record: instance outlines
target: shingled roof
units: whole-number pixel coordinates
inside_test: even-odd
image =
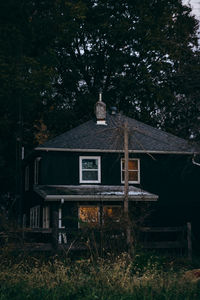
[[[129,135],[129,152],[136,152],[140,153],[144,152],[153,153],[167,153],[188,154],[199,153],[200,148],[183,139],[133,119],[120,114],[112,115],[107,114],[106,123],[108,125],[97,125],[95,120],[91,120],[54,138],[36,148],[36,150],[61,151],[108,152],[122,152],[124,148],[123,137],[124,125],[127,120]]]

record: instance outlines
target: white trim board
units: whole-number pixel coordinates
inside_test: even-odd
[[[101,200],[108,201],[124,201],[124,196],[122,195],[118,196],[114,195],[102,195],[98,194],[100,195],[47,195],[44,197],[45,201],[61,201],[61,199],[64,199],[64,201],[75,201],[73,200],[80,201],[103,201]],[[158,200],[158,196],[149,195],[143,194],[139,195],[133,195],[129,196],[129,201],[156,201]]]
[[[40,147],[36,147],[35,150],[38,151],[52,151],[71,152],[84,152],[97,153],[95,152],[102,153],[124,153],[124,150],[115,150],[97,149],[79,149],[61,148],[56,148]],[[147,153],[164,154],[183,154],[187,155],[200,154],[200,152],[194,151],[173,151],[151,150],[129,150],[129,153],[144,153],[149,154]]]

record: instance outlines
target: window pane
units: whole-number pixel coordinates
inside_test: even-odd
[[[79,217],[81,221],[85,222],[98,223],[98,207],[79,207]]]
[[[119,221],[120,220],[121,212],[122,214],[122,209],[119,205],[118,207],[116,206],[117,207],[113,206],[109,206],[111,207],[105,206],[107,207],[103,207],[104,217],[104,219],[111,219],[115,221]]]
[[[98,160],[96,159],[82,159],[82,169],[87,169],[85,170],[90,169],[98,169]]]
[[[98,171],[83,171],[82,174],[82,180],[93,181],[97,181],[98,179]]]
[[[138,170],[138,160],[129,160],[128,167],[129,170]]]
[[[129,181],[138,181],[138,172],[136,171],[129,171]]]
[[[128,163],[128,170],[138,170],[138,160],[132,160],[130,159]],[[125,167],[125,161],[123,158],[122,163],[122,168],[124,171]]]
[[[126,180],[125,179],[125,173],[126,172],[122,171],[122,181]]]
[[[33,227],[33,208],[31,208],[30,211],[30,227]]]
[[[38,227],[39,229],[39,210],[40,212],[39,207],[37,207],[36,210],[36,225],[35,223],[37,229]]]
[[[138,179],[138,171],[129,171],[129,181],[136,181],[137,183]],[[125,173],[126,172],[122,171],[122,181],[126,180],[125,179]]]

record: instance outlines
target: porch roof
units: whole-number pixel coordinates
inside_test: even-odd
[[[46,201],[61,201],[62,198],[65,201],[124,201],[124,186],[108,186],[86,185],[81,185],[73,186],[75,185],[61,186],[39,185],[34,187],[34,191],[39,195]],[[134,186],[129,186],[129,191],[128,196],[130,201],[155,201],[158,199],[158,195],[153,194],[141,189]]]

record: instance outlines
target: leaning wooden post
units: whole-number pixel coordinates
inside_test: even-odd
[[[192,241],[191,228],[191,224],[189,221],[187,224],[187,236],[188,252],[188,259],[191,260],[192,260]]]
[[[55,250],[58,248],[58,224],[59,220],[58,213],[58,209],[56,208],[54,208],[53,213],[52,232],[52,245]]]
[[[128,169],[128,162],[129,158],[128,147],[128,132],[127,123],[126,121],[124,128],[124,158],[125,170],[124,187],[124,213],[127,214],[128,214],[128,193],[129,187],[128,182],[129,178]]]
[[[124,127],[124,159],[125,169],[124,188],[124,213],[126,221],[126,238],[128,250],[130,253],[131,245],[131,233],[129,221],[129,204],[128,200],[129,186],[129,181],[128,164],[129,160],[128,143],[128,125],[126,120]]]

